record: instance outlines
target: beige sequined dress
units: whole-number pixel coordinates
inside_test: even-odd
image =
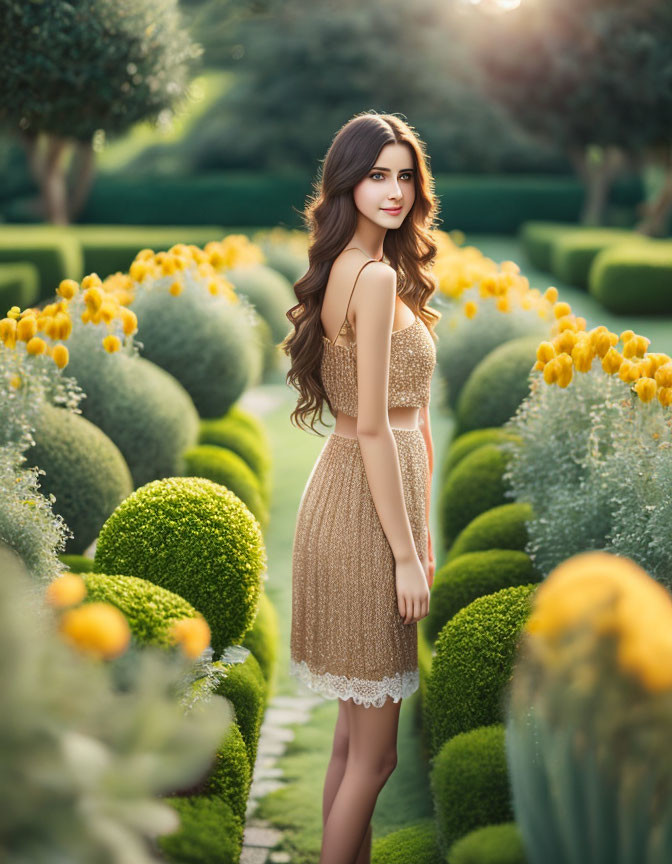
[[[369,488],[358,439],[330,433],[304,487],[298,511],[292,554],[292,611],[289,673],[326,698],[352,699],[360,705],[381,707],[389,696],[396,702],[411,695],[419,686],[417,647],[417,623],[405,625],[397,607],[394,555],[382,527]],[[437,357],[434,342],[422,319],[417,317],[413,324],[391,334],[388,407],[420,407],[429,404],[430,384]],[[427,539],[426,492],[429,467],[426,446],[420,429],[392,428],[399,455],[406,507],[418,555],[425,559]],[[321,368],[322,380],[333,409],[357,417],[356,346],[334,344],[325,335]]]

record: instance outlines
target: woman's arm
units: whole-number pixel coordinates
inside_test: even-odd
[[[363,271],[365,286],[360,290],[355,308],[358,400],[357,436],[370,492],[384,532],[389,542],[395,561],[395,583],[399,613],[407,625],[427,616],[429,608],[429,588],[424,566],[416,547],[406,507],[397,442],[389,424],[388,396],[391,338],[396,300],[396,272],[383,262],[374,262]]]
[[[427,532],[428,545],[427,546],[427,582],[430,590],[433,584],[435,569],[435,561],[432,544],[430,528],[430,514],[431,492],[433,465],[434,465],[433,446],[430,424],[429,404],[420,408],[419,413],[419,427],[422,433],[427,452],[429,468],[426,491],[426,510]]]

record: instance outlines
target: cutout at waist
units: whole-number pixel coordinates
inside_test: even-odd
[[[388,416],[390,427],[394,428],[414,430],[419,428],[419,408],[401,406],[388,409]],[[333,433],[344,437],[357,438],[357,418],[343,413],[339,411],[337,415]]]

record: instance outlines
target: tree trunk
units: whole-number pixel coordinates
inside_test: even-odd
[[[628,157],[619,148],[613,147],[601,148],[601,156],[597,162],[590,159],[587,148],[574,148],[569,151],[569,157],[578,176],[584,184],[585,190],[585,197],[580,218],[580,224],[594,226],[604,224],[605,212],[610,189],[614,179],[624,168],[628,163]]]
[[[672,148],[668,145],[661,150],[652,150],[649,158],[662,162],[665,168],[665,178],[662,186],[658,193],[652,200],[644,202],[640,209],[640,213],[642,217],[635,227],[636,231],[652,237],[661,237],[666,236],[669,217],[672,212]]]
[[[88,198],[93,181],[95,170],[95,156],[91,139],[83,141],[77,141],[75,145],[74,161],[74,178],[69,205],[69,217],[71,221],[75,220],[83,208]]]
[[[46,152],[44,159],[44,173],[41,191],[43,198],[48,221],[53,224],[68,225],[67,193],[66,181],[63,161],[67,154],[68,140],[48,133]]]

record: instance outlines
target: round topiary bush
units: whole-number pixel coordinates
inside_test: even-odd
[[[540,342],[539,338],[526,336],[506,342],[493,350],[475,367],[461,391],[457,406],[457,427],[460,433],[479,428],[501,426],[512,416],[529,391],[529,377],[536,360],[536,352]]]
[[[184,290],[177,298],[157,289],[139,292],[129,307],[138,317],[138,339],[142,344],[142,356],[156,364],[176,378],[188,392],[201,417],[218,417],[225,413],[247,387],[256,382],[261,369],[260,349],[253,334],[252,322],[254,314],[247,303],[233,303],[211,296],[203,285],[201,290]]]
[[[458,535],[448,553],[447,562],[468,552],[482,551],[489,549],[512,549],[524,551],[528,541],[527,523],[533,519],[533,511],[531,505],[525,502],[514,502],[495,507],[476,516]]]
[[[268,691],[272,689],[272,683],[277,661],[277,647],[280,643],[280,636],[278,624],[278,615],[276,609],[265,590],[262,590],[257,614],[252,629],[247,632],[241,644],[245,648],[251,651],[258,662],[267,685]]]
[[[264,423],[258,416],[243,408],[240,403],[236,403],[230,409],[220,420],[225,421],[229,421],[246,428],[257,437],[260,447],[266,452],[270,452],[272,444],[268,432]]]
[[[506,588],[478,598],[457,613],[444,625],[435,642],[435,653],[427,686],[427,715],[432,753],[436,754],[445,742],[453,736],[476,727],[504,721],[504,690],[510,679],[517,640],[521,630],[530,614],[532,596],[536,589],[536,583]]]
[[[248,507],[260,524],[263,531],[268,527],[268,510],[261,496],[258,478],[242,458],[230,450],[214,445],[199,445],[185,451],[183,455],[185,463],[184,476],[205,477],[229,489]]]
[[[251,266],[240,266],[226,270],[225,276],[234,286],[238,295],[242,295],[254,306],[258,313],[270,326],[273,342],[277,344],[286,337],[288,329],[288,322],[286,311],[294,301],[292,286],[286,277],[271,265],[256,264]]]
[[[159,850],[166,855],[168,861],[193,862],[200,864],[239,864],[242,848],[244,827],[229,805],[218,797],[195,796],[162,798],[162,801],[174,808],[179,815],[180,825],[175,832],[158,836],[156,842]]]
[[[65,569],[75,573],[88,573],[93,571],[94,562],[92,558],[83,555],[75,554],[61,554],[58,556]]]
[[[450,620],[456,613],[479,597],[513,586],[538,583],[542,577],[527,554],[516,550],[491,549],[463,554],[438,570],[432,589],[429,615],[423,621],[426,637],[433,641],[446,622]]]
[[[260,440],[258,434],[250,429],[248,423],[240,423],[234,418],[227,417],[211,420],[203,420],[200,425],[199,436],[199,444],[209,444],[225,448],[235,453],[245,461],[259,479],[259,489],[265,504],[269,507],[272,490],[272,478],[271,471],[272,465],[270,449],[267,442]]]
[[[511,821],[498,824],[493,824],[478,828],[456,841],[451,847],[445,860],[447,864],[527,864],[527,859],[523,842],[519,829],[515,822]]]
[[[223,696],[231,702],[235,711],[235,721],[240,729],[245,745],[250,766],[255,766],[259,736],[268,694],[266,683],[260,667],[254,655],[249,653],[244,662],[235,663],[215,662],[215,668],[226,670],[226,676],[217,686],[213,693]]]
[[[203,794],[210,796],[216,796],[227,803],[243,825],[245,825],[246,807],[252,776],[252,772],[248,759],[246,746],[238,725],[234,722],[230,724],[223,741],[215,756],[215,762],[210,774],[203,787]]]
[[[134,637],[142,644],[151,644],[169,648],[172,643],[168,633],[173,622],[180,619],[201,617],[195,608],[180,596],[145,579],[132,576],[110,575],[95,572],[81,573],[87,589],[85,602],[100,601],[110,603],[120,609],[125,616]]]
[[[418,864],[443,864],[444,859],[439,850],[436,839],[436,830],[434,818],[422,820],[410,826],[389,833],[382,837],[374,839],[371,851],[371,864],[408,864],[408,862],[418,862]]]
[[[47,497],[54,495],[53,511],[62,517],[75,536],[66,541],[66,553],[82,553],[91,545],[108,516],[133,490],[131,474],[120,450],[107,435],[91,422],[80,415],[44,402],[40,408],[33,434],[35,445],[26,450],[25,468],[36,466],[46,473],[40,477],[40,491]]]
[[[504,724],[495,723],[459,734],[444,743],[432,762],[430,773],[430,782],[434,803],[438,843],[444,855],[456,840],[477,827],[513,819],[512,801],[507,768]]]
[[[497,444],[507,440],[514,440],[520,437],[500,427],[494,427],[473,430],[454,438],[450,445],[445,451],[445,457],[441,469],[441,476],[444,481],[461,460],[474,450],[486,444]]]
[[[508,464],[509,457],[501,446],[493,444],[485,444],[464,457],[448,477],[440,492],[438,505],[439,509],[439,521],[442,531],[444,547],[449,548],[459,533],[478,515],[499,505],[506,503],[505,497],[508,487],[503,476]]]
[[[131,575],[146,579],[183,597],[206,618],[211,630],[211,644],[216,655],[227,646],[240,642],[253,623],[267,561],[262,535],[257,521],[234,493],[205,478],[174,477],[152,482],[136,490],[114,511],[104,525],[98,538],[95,559],[95,572]]]
[[[68,341],[70,356],[66,374],[75,377],[86,394],[80,405],[83,415],[102,430],[117,445],[129,467],[135,487],[168,476],[179,476],[183,470],[182,452],[198,442],[198,415],[190,396],[178,381],[159,367],[140,357],[118,352],[111,354],[100,347],[100,334],[93,328],[82,327]]]

